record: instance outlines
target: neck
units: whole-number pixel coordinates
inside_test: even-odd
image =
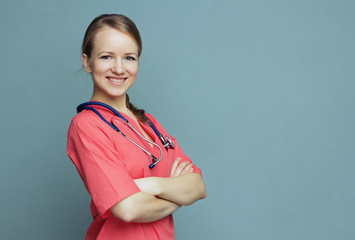
[[[126,105],[126,95],[122,96],[118,98],[112,98],[100,96],[94,93],[91,99],[92,101],[96,101],[104,103],[109,105],[117,110],[118,111],[127,114],[129,113],[129,110]]]

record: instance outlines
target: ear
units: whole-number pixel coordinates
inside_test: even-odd
[[[83,65],[86,70],[89,74],[92,72],[91,66],[90,65],[88,56],[86,54],[82,54],[82,59]]]

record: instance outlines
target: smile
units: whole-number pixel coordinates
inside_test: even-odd
[[[107,79],[113,83],[113,84],[118,85],[122,84],[127,78],[118,78],[120,79],[116,78],[107,77]]]

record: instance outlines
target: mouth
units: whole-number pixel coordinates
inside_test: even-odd
[[[126,79],[127,81],[127,78],[123,78],[111,77],[107,77],[108,80],[115,85],[119,85],[123,84]]]

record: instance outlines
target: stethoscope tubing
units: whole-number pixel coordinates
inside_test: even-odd
[[[87,107],[89,105],[95,105],[104,107],[110,110],[123,120],[128,123],[128,120],[121,114],[115,109],[109,105],[101,102],[93,101],[89,101],[91,102],[86,102],[79,105],[76,110],[77,110],[77,114],[78,113],[84,109],[84,107]],[[106,120],[105,122],[107,122]]]
[[[95,113],[106,123],[119,133],[133,144],[139,148],[147,154],[153,158],[152,160],[154,162],[148,166],[150,169],[154,168],[156,164],[157,164],[161,161],[163,154],[161,147],[157,144],[151,141],[139,133],[129,122],[126,118],[115,109],[112,107],[104,103],[93,101],[89,102],[86,102],[79,105],[76,109],[78,113],[85,109],[93,111]],[[157,147],[158,147],[159,151],[160,151],[160,155],[159,159],[157,158],[152,154],[134,141],[120,131],[120,129],[112,123],[108,122],[96,109],[90,106],[91,105],[95,105],[104,107],[108,109],[118,116],[120,120],[122,120],[124,124],[128,125],[129,127],[143,139],[149,143]],[[168,149],[170,147],[174,148],[175,147],[168,136],[166,136],[167,140],[168,141],[165,140],[163,136],[157,129],[147,117],[146,118],[149,124],[159,138],[163,144],[164,147]]]
[[[157,144],[151,141],[142,135],[128,122],[127,121],[128,126],[135,132],[143,139],[149,143],[155,146],[159,149],[160,153],[160,158],[158,159],[152,154],[148,151],[135,142],[127,136],[124,134],[117,128],[119,133],[122,135],[131,142],[146,153],[153,158],[153,163],[155,163],[155,165],[161,161],[163,154],[161,147]]]

